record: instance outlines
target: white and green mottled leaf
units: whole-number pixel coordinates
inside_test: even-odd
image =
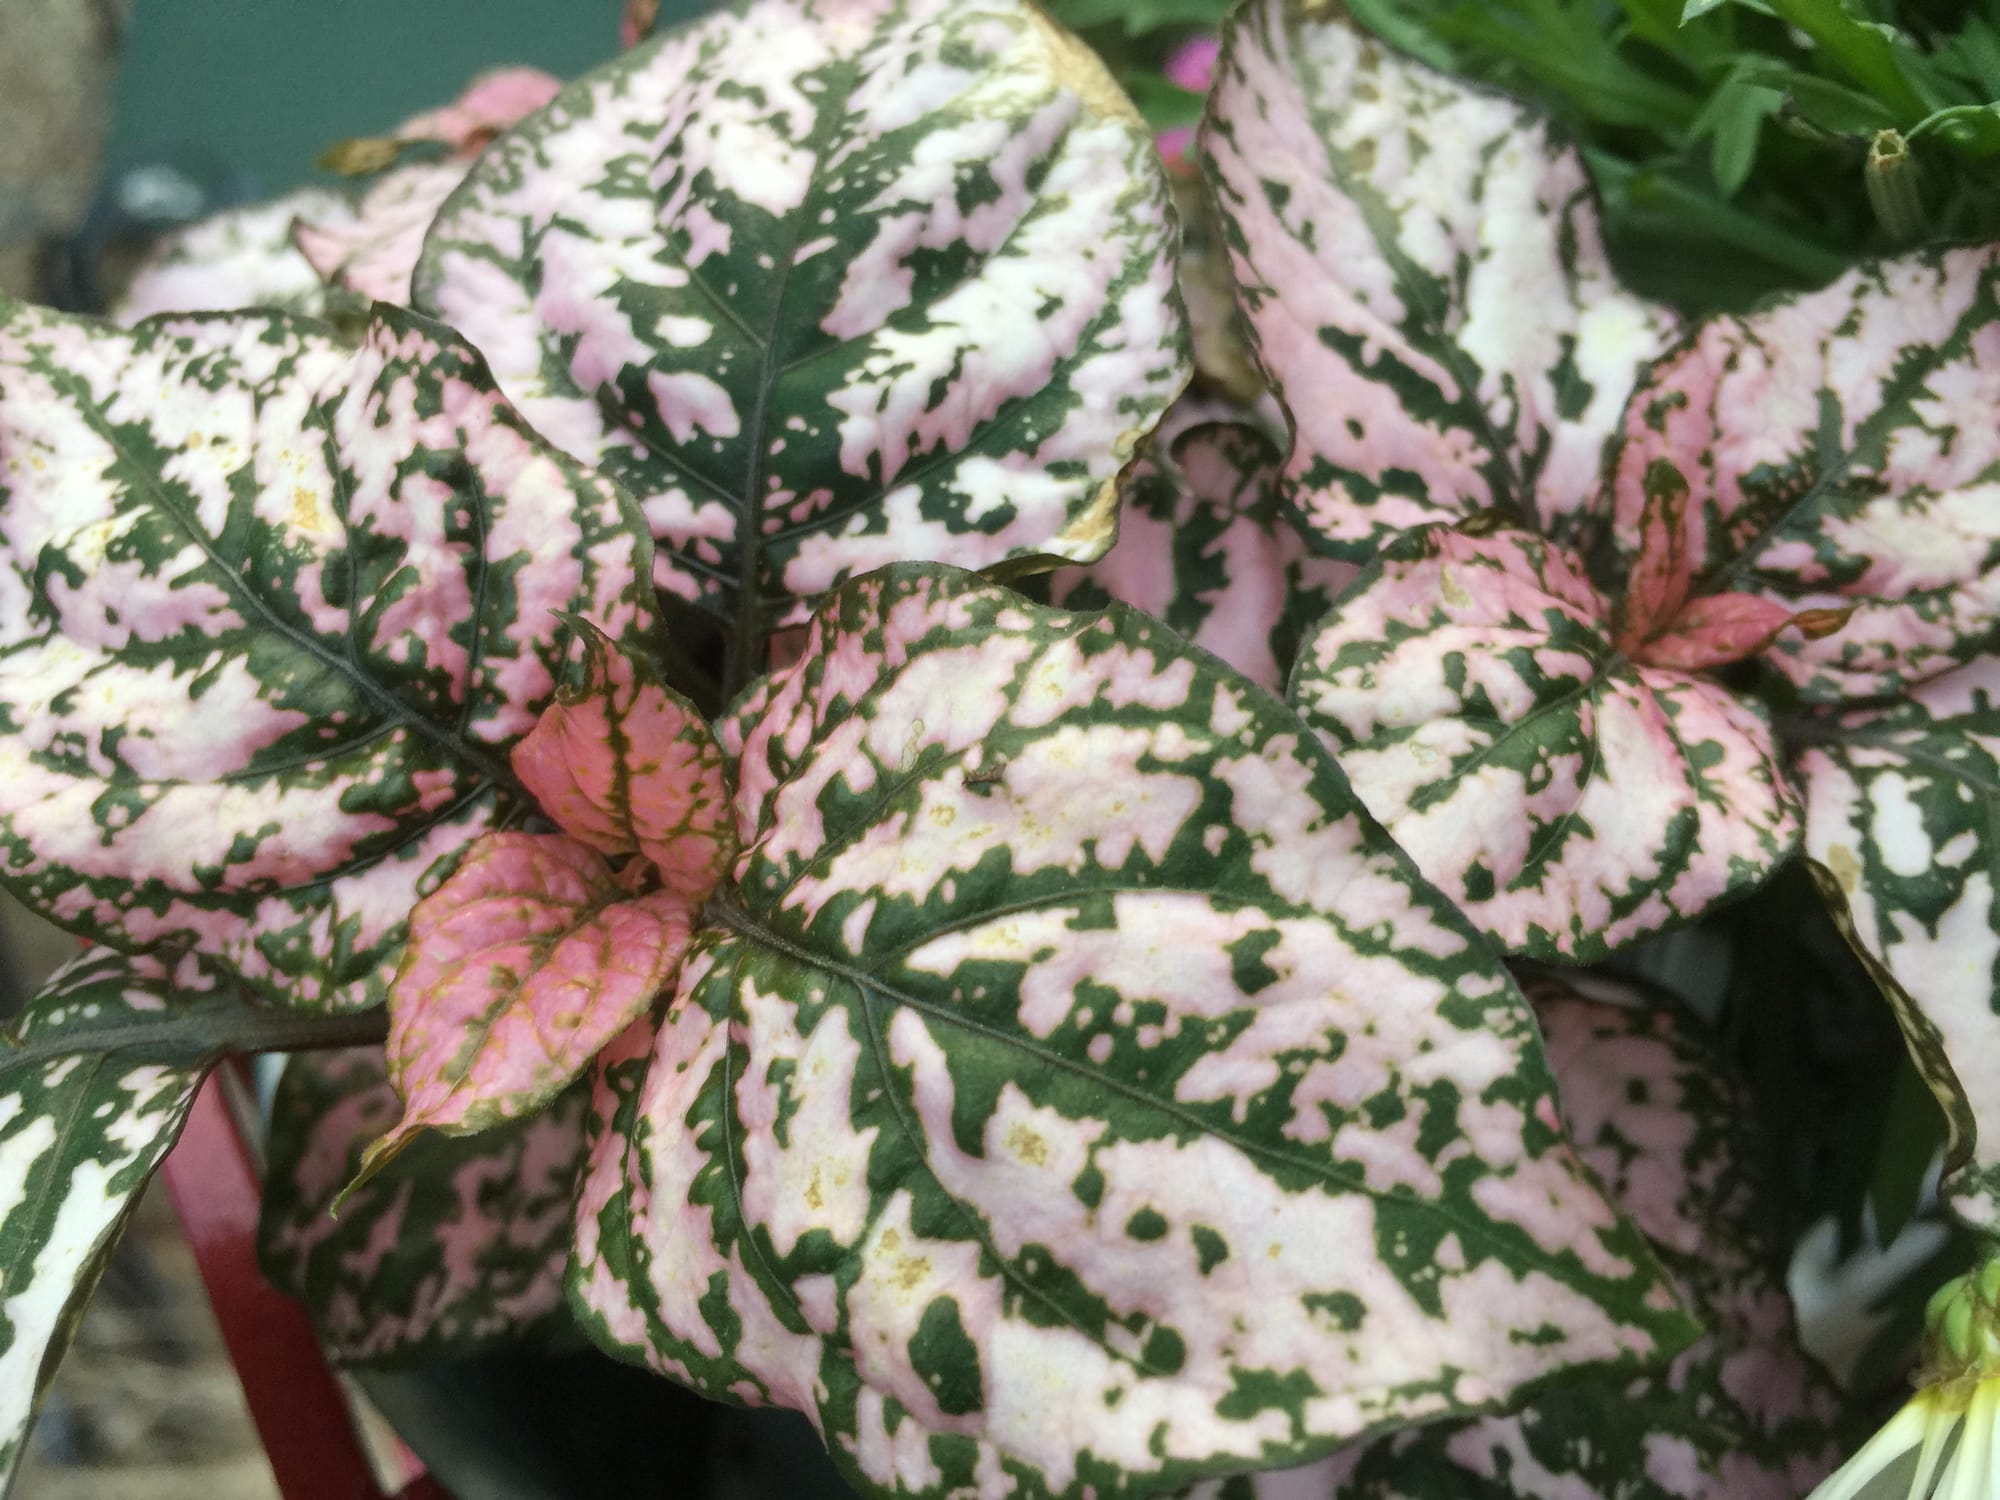
[[[1825,702],[1890,695],[1971,659],[2000,636],[2000,428],[1992,421],[2000,393],[2000,249],[1987,247],[1920,254],[1857,267],[1827,287],[1744,314],[1712,318],[1652,369],[1629,407],[1615,469],[1616,540],[1626,557],[1645,560],[1647,496],[1667,473],[1688,489],[1676,545],[1699,593],[1736,590],[1784,607],[1850,611],[1841,629],[1817,638],[1784,634],[1764,654],[1809,699]]]
[[[288,1062],[273,1105],[264,1201],[258,1232],[260,1261],[274,1286],[306,1302],[326,1351],[339,1364],[380,1364],[457,1358],[561,1330],[569,1325],[561,1295],[575,1179],[582,1165],[584,1086],[562,1093],[546,1110],[469,1138],[425,1135],[344,1200],[336,1220],[328,1209],[357,1170],[364,1146],[394,1120],[400,1107],[379,1047],[299,1055]]]
[[[1370,565],[1306,644],[1289,686],[1292,702],[1333,748],[1357,794],[1423,872],[1507,950],[1547,958],[1587,958],[1688,919],[1758,883],[1789,855],[1799,836],[1798,803],[1779,768],[1763,708],[1692,674],[1629,663],[1612,646],[1609,605],[1567,550],[1516,529],[1460,532],[1441,526],[1406,533]]]
[[[1189,376],[1186,336],[1174,288],[1167,189],[1147,129],[1092,53],[1023,0],[757,0],[643,44],[581,80],[490,148],[438,219],[416,274],[417,305],[460,328],[493,360],[501,385],[541,431],[639,496],[660,542],[660,585],[738,616],[750,637],[844,574],[911,557],[985,566],[1028,556],[1087,561],[1111,543],[1115,475]]]
[[[1112,550],[1094,565],[1058,570],[1048,584],[1051,601],[1071,609],[1098,607],[1114,598],[1148,612],[1266,688],[1280,688],[1302,638],[1357,572],[1355,566],[1309,553],[1278,497],[1278,454],[1249,414],[1215,401],[1185,399],[1169,413],[1149,450],[1121,483],[1118,539]]]
[[[1951,1132],[1945,1195],[1958,1214],[1980,1227],[2000,1222],[2000,660],[1982,656],[1971,665],[1928,682],[1891,709],[1849,714],[1812,735],[1795,764],[1806,802],[1805,850],[1835,915],[1894,1003],[1914,1060],[1944,1109]]]
[[[1200,138],[1253,345],[1294,429],[1284,474],[1293,500],[1328,548],[1360,559],[1398,530],[1497,508],[1521,523],[1566,536],[1590,521],[1608,446],[1639,368],[1673,339],[1674,316],[1621,290],[1603,253],[1598,212],[1581,159],[1530,109],[1401,56],[1332,7],[1299,0],[1249,0],[1230,22]]]
[[[326,283],[363,299],[407,306],[411,300],[411,280],[427,233],[441,205],[463,180],[469,163],[450,159],[413,162],[394,168],[370,186],[358,203],[327,219],[303,213],[291,232],[299,252]]]
[[[214,1055],[201,1018],[207,1012],[241,1008],[241,999],[185,963],[176,969],[155,958],[130,958],[102,949],[86,953],[59,970],[0,1040],[0,1491],[6,1488],[36,1408],[143,1186],[175,1141]]]
[[[0,301],[0,878],[54,921],[118,947],[188,945],[224,961],[265,993],[298,1005],[341,1009],[380,1001],[424,876],[489,825],[499,788],[512,786],[506,755],[553,693],[562,652],[550,611],[582,613],[617,635],[637,626],[649,543],[628,498],[546,446],[499,397],[480,357],[450,332],[411,314],[381,308],[357,350],[320,325],[272,313],[149,322],[129,331]]]
[[[355,210],[341,194],[315,186],[267,202],[229,209],[164,236],[147,254],[111,310],[117,322],[130,324],[160,313],[189,313],[271,307],[314,316],[325,311],[325,285],[313,265],[293,242],[294,221],[307,220],[333,232],[351,223]]]
[[[1345,1450],[1313,1468],[1238,1479],[1200,1489],[1190,1500],[1623,1500],[1797,1500],[1839,1459],[1833,1436],[1841,1406],[1829,1378],[1801,1351],[1777,1256],[1757,1232],[1756,1139],[1741,1091],[1719,1067],[1711,1043],[1654,997],[1594,976],[1578,988],[1547,980],[1531,985],[1570,1138],[1616,1202],[1650,1238],[1706,1332],[1666,1368],[1617,1387],[1588,1382],[1550,1389],[1517,1414],[1427,1425]]]
[[[600,1073],[600,1134],[581,1195],[577,1286],[596,1334],[717,1396],[807,1409],[851,1480],[879,1497],[1134,1496],[1221,1470],[1306,1458],[1375,1427],[1503,1404],[1525,1385],[1570,1366],[1629,1367],[1675,1350],[1686,1329],[1635,1235],[1611,1214],[1561,1144],[1531,1016],[1494,956],[1361,810],[1326,751],[1277,701],[1153,621],[1116,605],[1099,615],[1053,612],[955,570],[904,566],[846,585],[815,616],[798,665],[747,694],[718,728],[737,761],[737,815],[745,852],[690,953],[642,1078],[625,1045]]]

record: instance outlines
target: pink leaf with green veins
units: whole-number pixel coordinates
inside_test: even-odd
[[[1427,1425],[1356,1445],[1309,1469],[1267,1474],[1197,1489],[1187,1500],[1433,1500],[1463,1496],[1531,1496],[1563,1500],[1797,1500],[1837,1462],[1836,1427],[1842,1412],[1836,1389],[1798,1345],[1792,1307],[1774,1270],[1779,1257],[1754,1227],[1762,1223],[1758,1143],[1742,1088],[1720,1065],[1713,1042],[1667,998],[1592,975],[1571,986],[1549,979],[1528,986],[1547,1044],[1567,1133],[1613,1199],[1652,1240],[1686,1301],[1706,1325],[1703,1336],[1664,1368],[1614,1388],[1598,1383],[1548,1391],[1515,1414]]]
[[[410,913],[408,948],[390,994],[389,1072],[406,1106],[401,1120],[364,1158],[364,1176],[394,1155],[423,1127],[467,1135],[538,1109],[577,1077],[604,1045],[643,1011],[672,977],[690,938],[696,907],[673,889],[631,898],[598,852],[566,836],[500,831],[474,843],[449,879]]]
[[[561,689],[534,729],[513,751],[514,770],[547,814],[573,838],[606,855],[641,855],[659,869],[667,888],[697,907],[717,886],[736,852],[721,749],[696,707],[659,681],[650,666],[581,619],[573,622],[585,653],[583,684]]]
[[[1894,1004],[1914,1060],[1944,1110],[1951,1133],[1944,1192],[1961,1218],[1989,1230],[2000,1223],[2000,883],[2000,658],[1988,656],[1920,686],[1899,704],[1813,724],[1795,766],[1808,806],[1804,850],[1835,916]]]
[[[1190,374],[1184,323],[1173,289],[1172,213],[1149,131],[1093,54],[1026,0],[758,0],[646,41],[565,89],[550,107],[496,141],[440,215],[416,275],[417,305],[460,328],[493,358],[502,384],[550,437],[639,496],[659,541],[660,586],[740,619],[738,648],[752,661],[764,633],[845,574],[917,556],[981,567],[1030,558],[1089,561],[1111,544],[1116,475]]]
[[[229,966],[268,996],[299,1006],[348,1009],[381,1003],[422,884],[492,823],[513,747],[552,695],[563,658],[551,612],[584,613],[617,635],[647,626],[640,591],[650,549],[628,497],[543,443],[500,397],[480,356],[446,328],[382,307],[352,347],[325,325],[270,312],[147,322],[129,331],[0,300],[0,876],[48,917],[115,947],[189,946]]]
[[[748,692],[717,728],[735,763],[741,855],[733,884],[711,902],[642,1070],[625,1043],[600,1073],[592,1164],[581,1190],[575,1289],[595,1336],[711,1394],[808,1410],[850,1481],[876,1497],[1139,1494],[1258,1464],[1303,1460],[1374,1426],[1487,1407],[1566,1366],[1632,1367],[1668,1353],[1686,1327],[1653,1285],[1644,1250],[1604,1207],[1561,1147],[1531,1019],[1497,958],[1360,809],[1325,749],[1277,700],[1148,618],[1114,603],[1099,615],[1053,611],[957,570],[905,565],[845,585],[821,607],[796,666]]]
[[[1797,803],[1777,768],[1768,722],[1760,708],[1701,678],[1625,660],[1612,646],[1609,605],[1567,550],[1518,530],[1465,533],[1437,526],[1400,537],[1361,576],[1304,648],[1290,684],[1290,698],[1335,751],[1357,794],[1421,869],[1507,950],[1547,958],[1588,958],[1685,920],[1761,881],[1790,852],[1798,836]]]
[[[1229,232],[1238,295],[1258,356],[1289,415],[1294,435],[1284,474],[1293,500],[1329,547],[1362,558],[1400,529],[1498,508],[1522,523],[1568,537],[1589,523],[1607,447],[1639,368],[1668,345],[1676,329],[1673,314],[1621,291],[1603,254],[1597,207],[1578,152],[1556,141],[1547,122],[1514,100],[1470,86],[1393,52],[1331,6],[1249,0],[1230,22],[1201,137],[1212,188]]]
[[[1652,369],[1631,403],[1614,469],[1615,541],[1640,579],[1670,550],[1690,594],[1743,593],[1838,626],[1829,633],[1782,634],[1762,654],[1809,699],[1824,702],[1892,695],[1990,648],[2000,612],[2000,433],[1991,417],[2000,400],[2000,248],[1925,253],[1857,267],[1826,288],[1743,314],[1712,318]],[[1686,493],[1671,529],[1648,517],[1655,493],[1675,487]]]
[[[1090,567],[1058,570],[1048,586],[1051,601],[1071,609],[1097,607],[1115,597],[1162,620],[1196,644],[1215,653],[1261,686],[1279,689],[1302,637],[1357,572],[1356,566],[1310,554],[1278,497],[1277,453],[1249,414],[1225,403],[1187,397],[1169,413],[1148,452],[1121,483],[1119,534],[1112,551]]]
[[[433,1134],[418,1140],[341,1204],[337,1219],[329,1211],[340,1189],[358,1170],[365,1146],[395,1121],[400,1106],[379,1047],[295,1055],[288,1061],[272,1107],[258,1239],[259,1264],[274,1287],[305,1302],[325,1352],[338,1364],[363,1364],[459,1358],[552,1335],[571,1335],[562,1295],[576,1174],[582,1169],[584,1087],[564,1091],[547,1109],[464,1140]]]

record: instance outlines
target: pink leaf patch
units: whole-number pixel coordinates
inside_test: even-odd
[[[672,977],[690,938],[695,907],[675,891],[628,898],[599,853],[566,836],[501,832],[480,839],[448,880],[411,913],[409,947],[391,993],[390,1070],[406,1109],[396,1128],[370,1148],[363,1165],[364,1175],[395,1154],[422,1127],[468,1134],[539,1108],[582,1072],[598,1051],[648,1005]]]
[[[1773,1270],[1777,1257],[1756,1228],[1764,1211],[1757,1192],[1758,1145],[1741,1089],[1720,1065],[1711,1040],[1667,998],[1593,976],[1571,987],[1548,979],[1531,985],[1568,1134],[1614,1200],[1650,1238],[1706,1332],[1669,1365],[1628,1382],[1579,1384],[1542,1393],[1518,1413],[1427,1425],[1356,1445],[1312,1468],[1261,1475],[1235,1489],[1202,1488],[1185,1500],[1414,1500],[1503,1495],[1549,1500],[1797,1500],[1833,1467],[1841,1405],[1829,1379],[1799,1347],[1792,1306]]]
[[[1614,473],[1617,544],[1634,569],[1635,593],[1645,599],[1663,574],[1679,580],[1680,596],[1747,594],[1806,616],[1813,629],[1779,635],[1762,652],[1810,700],[1889,696],[1967,660],[1993,642],[2000,605],[2000,435],[1991,415],[2000,402],[2000,247],[1918,254],[1859,267],[1825,288],[1746,314],[1712,318],[1650,372],[1628,409]],[[1649,627],[1670,614],[1661,603],[1646,602],[1639,614]],[[1656,497],[1678,490],[1675,514],[1661,515]]]
[[[694,705],[659,682],[649,666],[584,620],[576,620],[586,663],[582,686],[562,688],[535,727],[512,752],[515,771],[545,811],[571,837],[606,855],[640,854],[658,868],[668,888],[696,907],[716,888],[735,853],[735,839],[721,749]]]
[[[1632,1367],[1671,1352],[1685,1324],[1655,1287],[1638,1237],[1609,1213],[1560,1143],[1533,1022],[1497,957],[1364,814],[1324,748],[1271,696],[1135,610],[1061,613],[953,569],[901,565],[842,586],[814,616],[798,663],[740,698],[717,731],[735,758],[736,816],[747,846],[644,1042],[628,1032],[600,1070],[573,1285],[596,1337],[712,1394],[808,1410],[850,1481],[877,1497],[1142,1495],[1268,1462],[1301,1461],[1365,1430],[1499,1403],[1564,1366]]]
[[[1591,956],[1685,920],[1762,880],[1798,839],[1797,803],[1778,771],[1768,723],[1759,708],[1700,678],[1622,659],[1610,640],[1610,608],[1571,553],[1519,530],[1473,535],[1436,526],[1399,539],[1365,572],[1306,646],[1291,682],[1291,698],[1335,750],[1357,793],[1428,876],[1509,951],[1562,959]]]
[[[891,6],[839,0],[754,0],[656,36],[566,87],[551,106],[497,140],[440,214],[416,274],[416,305],[461,329],[493,358],[501,382],[551,439],[614,478],[639,499],[655,531],[660,587],[739,619],[737,648],[752,660],[763,636],[843,576],[901,559],[933,558],[979,568],[1033,557],[1088,562],[1110,545],[1117,475],[1189,376],[1184,323],[1173,291],[1172,224],[1165,179],[1145,125],[1094,54],[1027,0],[912,0]]]
[[[1333,7],[1250,0],[1230,21],[1201,137],[1219,210],[1229,225],[1237,292],[1258,355],[1290,417],[1294,441],[1284,469],[1293,501],[1329,544],[1362,558],[1400,529],[1499,508],[1517,522],[1566,536],[1588,521],[1607,447],[1639,368],[1673,339],[1674,315],[1621,290],[1603,252],[1597,207],[1579,153],[1556,140],[1547,122],[1510,98],[1470,86],[1393,52]]]
[[[1050,580],[1050,599],[1070,609],[1096,607],[1114,598],[1146,611],[1265,687],[1279,690],[1303,635],[1359,570],[1353,565],[1310,554],[1278,497],[1278,455],[1249,414],[1223,403],[1186,398],[1170,412],[1148,453],[1122,483],[1118,540],[1110,553],[1090,567],[1061,569]]]
[[[366,299],[407,306],[411,295],[411,279],[425,236],[440,206],[464,177],[465,163],[452,161],[410,163],[392,170],[371,186],[355,209],[329,219],[302,217],[293,229],[294,242],[311,266],[329,283]]]
[[[582,1166],[584,1087],[570,1088],[545,1109],[468,1139],[427,1134],[344,1201],[336,1218],[328,1211],[359,1167],[366,1145],[395,1120],[400,1106],[379,1047],[296,1055],[288,1061],[273,1104],[257,1244],[261,1266],[272,1285],[306,1303],[322,1345],[337,1364],[364,1364],[457,1358],[542,1337],[571,1336],[562,1296],[575,1179]]]

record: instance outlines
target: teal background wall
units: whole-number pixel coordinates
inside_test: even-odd
[[[336,139],[383,132],[408,115],[447,101],[476,73],[495,66],[527,62],[568,78],[617,52],[620,0],[134,0],[106,165],[112,170],[158,157],[215,161],[232,171],[244,196],[267,196],[318,176],[312,159]],[[665,0],[662,22],[706,11],[704,0]]]

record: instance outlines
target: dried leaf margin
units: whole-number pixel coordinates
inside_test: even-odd
[[[379,306],[358,351],[319,324],[273,312],[153,319],[129,331],[0,300],[0,875],[26,902],[62,925],[118,948],[197,947],[279,1002],[332,1011],[379,1004],[402,944],[405,917],[429,877],[494,820],[498,791],[513,787],[505,756],[552,694],[562,664],[552,611],[584,614],[618,636],[645,629],[649,540],[628,496],[548,447],[500,397],[481,357],[453,333],[411,313]]]
[[[720,732],[739,753],[739,880],[696,941],[644,1072],[625,1042],[604,1065],[573,1282],[597,1336],[714,1396],[813,1410],[851,1481],[876,1495],[1137,1493],[1215,1468],[1304,1456],[1374,1425],[1495,1403],[1570,1361],[1626,1363],[1663,1353],[1686,1335],[1635,1236],[1609,1216],[1562,1151],[1525,1006],[1464,922],[1412,872],[1349,796],[1332,761],[1276,701],[1137,614],[1061,615],[949,570],[902,566],[843,587],[817,616],[800,665],[739,702]],[[1403,994],[1402,1040],[1358,1040],[1388,994]],[[1440,1326],[1462,1335],[1448,1369],[1421,1364]],[[1526,1341],[1491,1322],[1501,1304],[1527,1321]],[[1348,973],[1353,988],[1330,996],[1309,975]]]
[[[1986,657],[1918,688],[1898,704],[1803,723],[1795,771],[1806,797],[1805,851],[1829,908],[1897,1011],[1913,1060],[1942,1107],[1950,1132],[1944,1193],[1952,1208],[1969,1223],[1987,1229],[2000,1223],[2000,659]]]

